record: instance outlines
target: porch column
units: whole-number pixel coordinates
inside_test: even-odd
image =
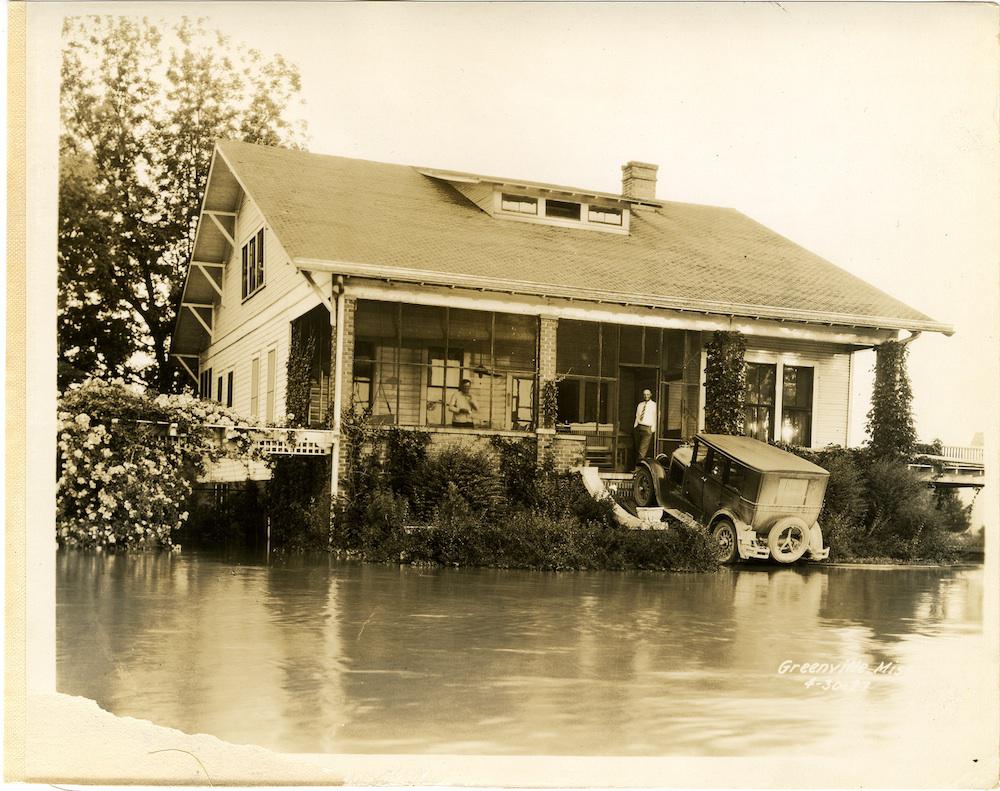
[[[332,392],[330,408],[332,412],[332,429],[334,433],[334,442],[332,450],[331,493],[334,497],[338,494],[340,477],[346,463],[347,450],[342,441],[341,430],[341,415],[343,410],[351,405],[353,386],[353,365],[355,338],[355,322],[356,300],[341,293],[337,294],[334,290],[336,313],[331,315],[331,321],[334,325],[334,330],[331,347],[332,358],[331,367]]]
[[[555,385],[556,375],[557,334],[558,318],[542,316],[540,319],[539,336],[538,371],[539,375],[538,412],[536,433],[537,447],[537,462],[542,463],[548,458],[552,458],[555,429],[554,425],[548,426],[544,424],[543,397],[546,389]]]

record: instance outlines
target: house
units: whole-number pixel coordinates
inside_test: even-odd
[[[268,423],[282,424],[286,413],[286,370],[293,331],[313,338],[308,423],[321,427],[330,414],[334,447],[339,459],[339,415],[350,403],[370,407],[374,421],[431,431],[433,443],[476,442],[493,435],[534,437],[563,464],[588,462],[609,470],[631,470],[636,406],[648,388],[659,405],[655,450],[668,451],[703,427],[705,344],[714,330],[738,330],[747,338],[748,381],[747,428],[752,436],[812,446],[847,443],[853,352],[899,337],[901,331],[952,333],[950,329],[732,209],[665,201],[657,198],[657,166],[639,162],[624,165],[621,194],[523,180],[350,159],[236,142],[220,142],[215,150],[171,349],[201,394]],[[555,394],[555,426],[541,413]],[[464,403],[472,422],[455,418]]]

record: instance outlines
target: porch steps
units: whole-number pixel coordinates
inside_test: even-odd
[[[621,473],[615,474],[617,479],[605,479],[606,473],[600,473],[598,469],[594,467],[585,466],[572,468],[580,474],[586,489],[596,500],[611,500],[615,520],[624,528],[645,530],[656,529],[668,529],[669,525],[664,522],[651,522],[645,521],[630,513],[616,501],[609,490],[607,484],[609,480],[622,480],[621,475],[630,480],[631,475]]]

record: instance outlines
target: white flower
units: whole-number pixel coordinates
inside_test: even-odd
[[[85,413],[81,413],[76,417],[75,422],[79,425],[85,428],[88,428],[90,423],[90,416]]]

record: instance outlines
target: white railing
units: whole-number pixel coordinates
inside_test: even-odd
[[[333,431],[304,428],[245,426],[238,426],[218,424],[201,424],[201,427],[211,430],[220,444],[230,441],[241,435],[250,435],[254,446],[265,454],[278,455],[308,455],[313,456],[330,454],[333,443]],[[183,443],[185,439],[184,435],[179,433],[177,423],[139,420],[135,423],[151,425],[162,431],[163,436],[169,440]]]
[[[959,461],[977,464],[984,464],[984,447],[946,445],[942,447],[941,458],[953,461]]]

